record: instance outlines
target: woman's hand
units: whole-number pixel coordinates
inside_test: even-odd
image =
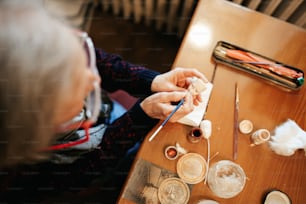
[[[196,77],[202,80],[206,83],[209,81],[206,78],[202,73],[195,69],[189,68],[176,68],[172,70],[163,74],[156,76],[152,82],[151,89],[152,92],[161,92],[182,91],[186,91],[190,84],[190,80],[192,77]],[[199,94],[198,96],[194,96],[194,101],[192,102],[196,105],[198,105],[198,103],[202,101],[202,99]]]
[[[182,99],[184,98],[184,103],[169,120],[171,122],[175,122],[187,114],[191,112],[194,108],[193,103],[193,99],[192,95],[188,92],[184,91],[174,91],[172,92],[162,92],[156,93],[146,98],[142,101],[140,105],[144,112],[150,117],[163,120],[164,119],[175,109],[176,105],[171,103],[175,102],[179,102]]]
[[[190,83],[190,78],[195,77],[199,78],[205,82],[206,84],[208,81],[204,75],[196,69],[188,68],[175,68],[170,71],[163,74],[156,76],[152,82],[151,89],[152,92],[159,92],[168,91],[166,92],[173,91],[183,91],[187,89]]]

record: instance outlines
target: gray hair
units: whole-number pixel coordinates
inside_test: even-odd
[[[74,37],[68,26],[50,16],[38,1],[13,1],[0,1],[0,99],[0,166],[11,165],[23,162],[30,162],[45,158],[46,154],[42,153],[41,150],[49,145],[54,139],[54,125],[55,111],[58,105],[59,99],[71,82],[70,80],[73,69],[73,54],[77,48],[77,38]]]

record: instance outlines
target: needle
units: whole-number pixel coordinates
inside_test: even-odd
[[[234,119],[234,133],[233,150],[233,159],[235,160],[237,159],[238,143],[238,119],[239,103],[239,98],[238,85],[236,81],[235,86],[235,102]]]
[[[176,107],[170,114],[163,122],[153,134],[149,139],[149,141],[152,141],[154,138],[162,128],[168,121],[178,109],[182,106],[184,102],[184,98],[180,100],[180,101]]]

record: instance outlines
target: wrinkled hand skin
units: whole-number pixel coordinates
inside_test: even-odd
[[[184,103],[172,117],[169,121],[171,122],[175,122],[189,113],[193,111],[194,105],[198,105],[202,100],[201,96],[198,93],[205,89],[205,85],[208,81],[204,75],[196,69],[188,68],[175,68],[170,71],[160,75],[156,76],[152,82],[151,86],[151,90],[154,94],[144,99],[140,105],[145,113],[149,116],[153,118],[160,119],[166,119],[169,114],[174,110],[176,106],[174,103],[179,101],[184,98]],[[191,92],[189,89],[190,86],[192,90]],[[192,88],[191,84],[193,84]]]

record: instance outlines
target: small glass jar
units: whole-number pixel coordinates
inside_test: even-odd
[[[201,140],[203,136],[203,132],[202,132],[201,128],[195,127],[193,128],[192,129],[187,136],[188,141],[192,143],[197,143]]]
[[[202,199],[198,201],[197,200],[196,204],[219,204],[219,203],[213,200]]]
[[[188,152],[182,147],[181,147],[179,143],[176,143],[175,146],[171,145],[166,147],[164,153],[166,158],[170,160],[174,160],[178,158],[180,155],[185,154]]]
[[[168,146],[167,148],[166,146],[165,153],[165,157],[170,160],[175,160],[179,155],[179,153],[176,147],[174,146]]]
[[[257,145],[267,142],[270,138],[270,134],[269,130],[265,129],[260,129],[256,131],[252,134],[251,138],[252,140],[252,142],[251,146],[256,145]]]
[[[231,161],[227,160],[222,160],[215,163],[209,168],[208,175],[208,185],[211,191],[217,196],[221,198],[231,198],[239,194],[243,189],[245,185],[246,180],[246,176],[243,169],[237,164]]]

